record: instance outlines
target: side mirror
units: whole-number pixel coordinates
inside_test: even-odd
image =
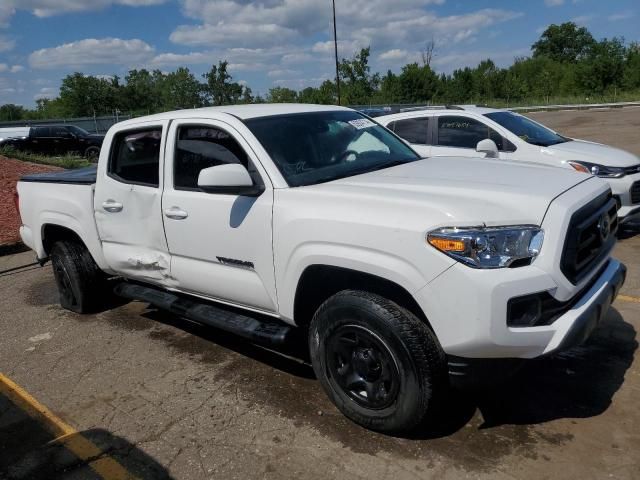
[[[487,158],[498,158],[499,156],[498,149],[496,144],[493,140],[489,139],[484,139],[477,144],[476,151],[480,153],[485,153]]]
[[[212,193],[248,196],[260,196],[264,191],[264,187],[260,185],[255,185],[248,171],[243,165],[237,164],[224,164],[203,169],[200,171],[198,179],[198,187],[205,192]]]

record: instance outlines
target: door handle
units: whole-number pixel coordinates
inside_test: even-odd
[[[182,210],[178,207],[174,206],[164,211],[166,217],[176,220],[182,220],[187,218],[188,217],[188,213],[187,212]]]
[[[104,210],[110,213],[115,213],[119,212],[123,210],[123,205],[113,200],[110,199],[102,203],[102,206]]]

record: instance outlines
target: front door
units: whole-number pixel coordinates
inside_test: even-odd
[[[164,232],[161,206],[164,141],[168,121],[140,122],[140,123],[107,136],[104,145],[112,145],[108,162],[100,162],[94,200],[94,212],[99,235],[102,242],[105,259],[113,271],[126,277],[167,286],[171,285],[169,256]]]
[[[432,156],[451,156],[474,157],[485,157],[485,155],[476,151],[477,144],[482,140],[486,139],[490,139],[494,141],[499,151],[503,149],[503,140],[501,135],[487,125],[473,118],[462,115],[441,115],[436,118],[436,140],[431,150]]]
[[[273,192],[270,182],[250,147],[238,132],[226,123],[204,119],[174,121],[171,125],[167,142],[167,159],[165,173],[165,185],[162,203],[166,236],[171,257],[171,274],[180,290],[229,303],[271,312],[277,311],[272,244],[272,220]],[[201,169],[230,163],[239,163],[246,166],[255,183],[263,185],[266,189],[259,197],[249,197],[232,194],[205,193],[196,186]]]

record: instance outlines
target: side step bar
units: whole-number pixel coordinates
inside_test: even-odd
[[[237,335],[257,343],[270,346],[276,346],[283,345],[287,340],[293,329],[289,326],[276,320],[255,318],[238,313],[230,309],[215,306],[211,304],[150,287],[123,282],[114,287],[114,293],[128,299],[145,301],[157,307],[193,321],[217,328]]]

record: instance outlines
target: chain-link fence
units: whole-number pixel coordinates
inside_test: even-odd
[[[0,122],[0,128],[20,127],[42,125],[54,125],[67,124],[74,125],[92,133],[104,134],[113,125],[118,122],[130,119],[131,115],[114,115],[112,116],[89,117],[58,119],[34,120],[24,120],[4,122]]]

